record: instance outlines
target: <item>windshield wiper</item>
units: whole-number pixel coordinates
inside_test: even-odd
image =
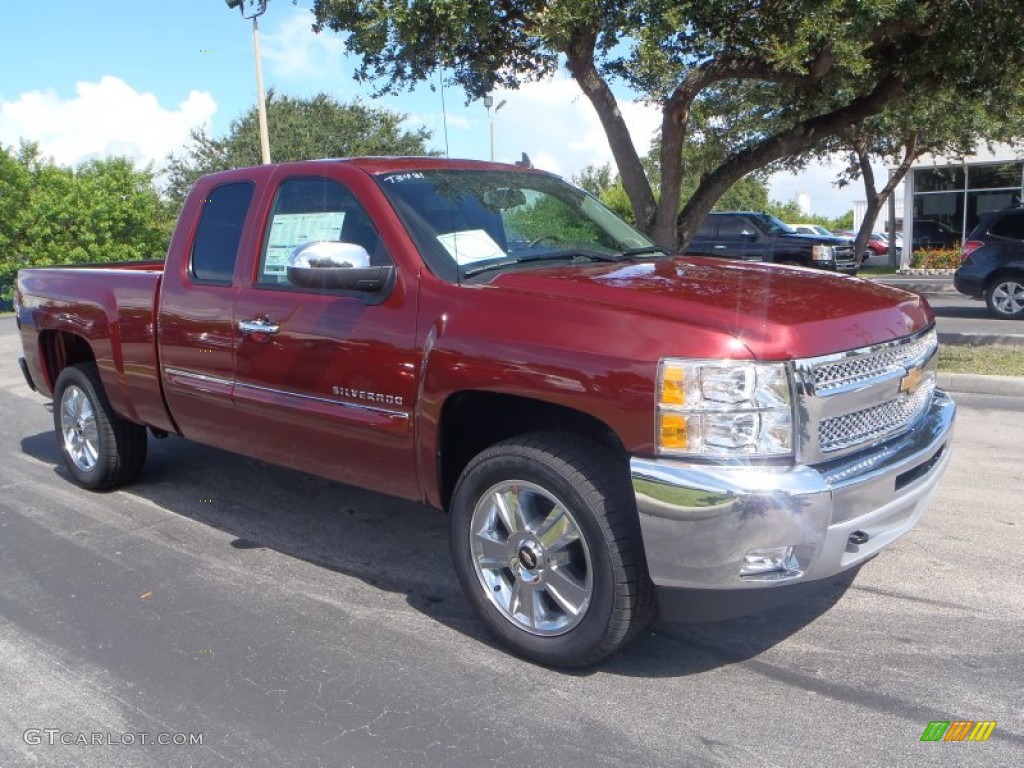
[[[514,259],[483,265],[469,269],[464,272],[464,277],[470,277],[484,272],[530,262],[565,260],[580,258],[585,258],[593,261],[618,262],[622,257],[617,254],[607,254],[578,248],[523,255]]]
[[[623,250],[620,255],[622,257],[629,257],[648,254],[659,253],[663,255],[669,255],[669,251],[661,247],[653,245],[630,248]]]

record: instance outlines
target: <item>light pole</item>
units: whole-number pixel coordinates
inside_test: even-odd
[[[251,18],[253,23],[253,35],[257,90],[257,102],[262,164],[271,164],[266,110],[262,74],[258,24],[258,17],[265,12],[268,0],[225,0],[229,8],[239,8],[244,18]]]
[[[483,102],[488,114],[490,125],[490,159],[493,163],[495,159],[495,130],[496,114],[502,107],[506,105],[506,100],[502,100],[497,104],[492,113],[491,109],[494,104],[493,98],[490,94],[483,97]]]

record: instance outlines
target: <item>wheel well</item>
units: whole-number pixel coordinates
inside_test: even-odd
[[[990,287],[995,283],[1000,280],[1007,277],[1014,277],[1020,280],[1024,280],[1024,270],[1013,267],[1004,267],[992,273],[986,280],[984,284],[984,291],[987,292]]]
[[[41,333],[39,339],[40,354],[43,365],[43,371],[51,390],[61,372],[68,366],[82,363],[95,361],[95,356],[87,341],[83,338],[74,334],[64,331],[47,330]]]
[[[439,476],[442,507],[447,509],[456,483],[463,470],[472,458],[488,447],[505,439],[538,431],[564,431],[583,435],[597,443],[605,446],[616,455],[625,456],[625,448],[609,426],[588,414],[566,407],[534,399],[504,394],[470,391],[459,393],[448,398],[442,411],[439,434]]]

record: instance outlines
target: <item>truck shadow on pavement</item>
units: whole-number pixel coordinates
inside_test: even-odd
[[[447,516],[425,506],[242,457],[231,453],[173,437],[149,442],[149,458],[140,479],[117,493],[144,499],[159,509],[146,509],[148,515],[166,513],[194,520],[232,536],[229,546],[235,550],[268,549],[359,580],[373,587],[404,595],[408,606],[477,642],[502,651],[472,613],[459,588],[449,553]],[[852,575],[812,597],[777,611],[719,623],[683,626],[656,624],[615,657],[580,675],[602,672],[627,676],[687,676],[749,659],[776,645],[830,609],[852,581]],[[51,431],[22,439],[23,453],[53,466],[59,482],[71,483]]]

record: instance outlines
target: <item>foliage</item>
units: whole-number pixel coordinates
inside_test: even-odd
[[[599,166],[591,164],[585,167],[571,177],[571,182],[598,198],[614,184],[616,174],[608,163]]]
[[[625,221],[635,226],[635,222],[632,209],[629,198],[620,180],[616,178],[615,182],[609,187],[601,193],[600,198],[601,202]]]
[[[160,258],[165,254],[173,222],[169,210],[155,191],[152,169],[137,170],[129,158],[119,157],[87,161],[74,168],[60,166],[40,156],[37,145],[23,143],[17,150],[0,147],[0,288],[5,299],[13,294],[15,274],[20,267],[40,265],[105,262]]]
[[[686,242],[706,213],[736,181],[768,166],[799,156],[918,92],[990,93],[997,109],[1007,83],[1017,83],[1024,61],[1024,4],[1017,0],[742,0],[627,0],[617,3],[532,0],[312,0],[316,29],[344,33],[347,50],[361,60],[357,78],[377,82],[380,92],[393,92],[444,72],[472,98],[553,75],[562,61],[600,118],[638,226],[666,245]],[[655,191],[633,143],[612,85],[617,83],[662,109],[660,174]],[[684,180],[694,173],[685,166],[684,147],[694,141],[713,158],[680,208]]]
[[[364,105],[360,102],[343,103],[324,93],[308,98],[280,97],[271,91],[267,98],[267,119],[272,161],[278,162],[365,155],[429,155],[426,146],[431,134],[423,128],[408,131],[401,126],[407,115]],[[203,129],[193,130],[190,143],[181,154],[169,156],[167,166],[167,196],[178,209],[199,176],[218,171],[261,164],[257,108],[253,107],[232,122],[226,136],[214,139]]]
[[[599,242],[607,237],[596,225],[580,216],[570,208],[568,204],[552,196],[546,195],[539,198],[532,203],[509,210],[503,217],[506,228],[512,238],[528,241],[543,240],[559,242]]]
[[[917,248],[912,252],[911,267],[917,269],[956,269],[962,264],[962,257],[959,248]]]
[[[824,225],[833,230],[851,230],[854,223],[854,213],[852,209],[839,217],[830,220],[830,222]]]

